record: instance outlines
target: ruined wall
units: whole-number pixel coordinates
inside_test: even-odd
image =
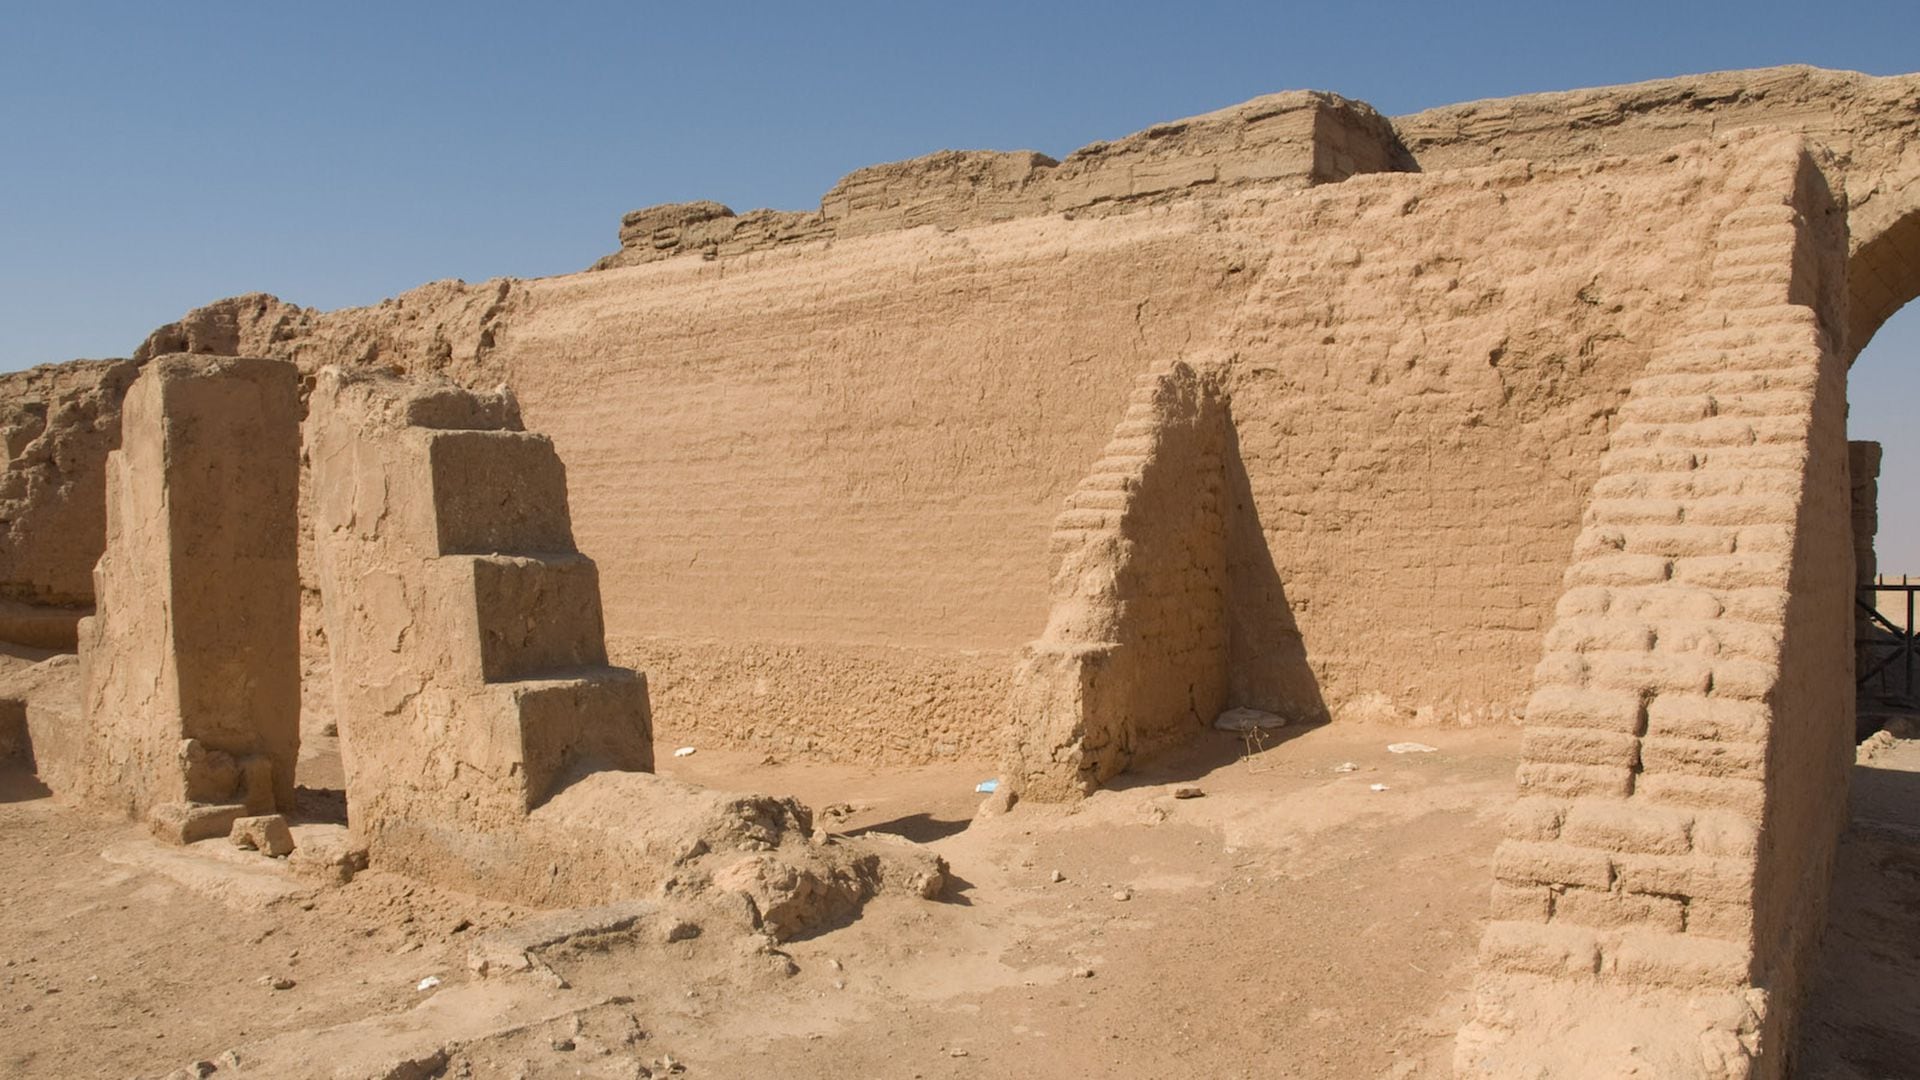
[[[838,242],[828,251],[771,253],[709,263],[684,259],[528,284],[526,302],[498,343],[530,422],[551,433],[571,472],[580,544],[604,564],[610,646],[622,660],[658,673],[654,704],[662,733],[676,739],[890,761],[994,757],[1015,650],[1044,626],[1051,564],[1045,539],[1062,500],[1106,444],[1134,377],[1159,356],[1177,356],[1212,334],[1261,254],[1188,207],[1097,222],[1042,218],[949,234],[923,230]]]
[[[85,759],[74,795],[143,818],[168,808],[245,803],[256,812],[292,808],[299,735],[296,534],[299,408],[295,370],[287,363],[269,360],[167,356],[151,360],[126,395],[121,446],[106,461],[106,548],[93,574],[101,611],[80,623]]]
[[[485,376],[502,371],[569,467],[579,546],[601,563],[610,647],[616,660],[652,671],[659,731],[669,738],[893,761],[994,754],[1017,649],[1046,624],[1049,524],[1108,439],[1132,379],[1158,361],[1206,353],[1226,359],[1254,539],[1237,559],[1261,580],[1264,614],[1236,626],[1237,672],[1248,704],[1324,701],[1333,714],[1480,722],[1514,716],[1614,407],[1647,356],[1649,332],[1680,310],[1700,274],[1708,226],[1684,207],[1716,182],[1696,156],[1553,170],[1367,176],[1303,191],[1279,185],[1101,219],[1036,218],[948,233],[923,229],[710,262],[690,258],[514,285],[488,323]],[[309,362],[364,333],[342,312],[274,345]],[[449,314],[402,324],[379,308],[377,325],[444,325]]]
[[[1913,81],[1802,71],[1746,73],[1458,107],[1401,120],[1429,173],[1368,172],[1355,145],[1342,182],[1301,189],[1315,171],[1239,172],[1247,152],[1309,162],[1332,146],[1295,121],[1330,106],[1311,94],[1164,125],[1079,156],[1087,176],[1126,161],[1126,196],[1029,218],[1023,192],[1068,169],[1018,155],[959,154],[861,171],[837,192],[833,241],[733,250],[665,232],[644,242],[710,254],[532,282],[438,283],[371,308],[321,314],[255,296],[222,303],[158,332],[147,348],[270,351],[311,370],[327,361],[449,375],[475,388],[509,381],[571,469],[580,545],[599,560],[614,657],[653,670],[660,731],[674,738],[899,762],[991,754],[1017,648],[1045,624],[1051,563],[1040,538],[1122,414],[1128,381],[1157,362],[1206,354],[1224,359],[1254,540],[1234,543],[1238,590],[1259,577],[1261,615],[1233,618],[1235,696],[1251,703],[1323,700],[1334,715],[1461,723],[1512,719],[1607,431],[1654,338],[1704,285],[1707,223],[1689,208],[1717,183],[1679,139],[1747,120],[1832,133],[1857,216],[1896,204]],[[1365,123],[1343,130],[1398,168],[1396,145]],[[1659,150],[1624,162],[1611,151]]]
[[[1881,444],[1871,441],[1850,441],[1848,445],[1848,471],[1851,493],[1851,514],[1856,581],[1863,585],[1873,583],[1878,572],[1875,542],[1878,525],[1878,481],[1882,459]]]
[[[1718,198],[1728,181],[1726,165],[1698,145],[1667,161],[1650,158],[1553,169],[1523,165],[1417,177],[1362,177],[1272,203],[1242,227],[1265,239],[1274,253],[1237,307],[1227,336],[1235,352],[1228,387],[1253,513],[1284,595],[1267,618],[1294,622],[1316,682],[1334,716],[1428,723],[1502,723],[1516,718],[1584,505],[1621,401],[1661,336],[1706,286],[1713,218],[1697,207]]]
[[[1798,133],[1833,157],[1829,164],[1838,189],[1844,189],[1850,226],[1848,359],[1864,347],[1885,320],[1920,291],[1920,160],[1920,76],[1877,77],[1796,65],[1459,104],[1394,119],[1395,128],[1426,171],[1510,160],[1563,161],[1652,152],[1750,125]]]
[[[753,211],[742,215],[711,201],[652,206],[624,215],[619,232],[620,250],[594,264],[598,270],[690,254],[711,258],[928,225],[953,229],[1057,212],[1099,214],[1129,212],[1193,194],[1256,184],[1305,185],[1338,181],[1357,173],[1413,168],[1387,121],[1367,105],[1326,93],[1297,91],[1266,96],[1208,114],[1155,126],[1117,141],[1091,144],[1058,161],[1034,152],[944,151],[920,158],[857,170],[826,193],[817,212]]]
[[[593,769],[648,770],[652,763],[644,676],[606,665],[596,566],[572,546],[565,470],[547,439],[523,431],[511,396],[473,394],[444,383],[413,384],[374,374],[327,368],[319,373],[309,402],[308,440],[313,469],[317,566],[325,608],[350,819],[378,862],[429,877],[475,875],[477,835],[514,829],[570,772]]]
[[[1722,147],[1745,162],[1734,177],[1750,194],[1742,207],[1717,198],[1712,282],[1695,311],[1635,384],[1608,449],[1535,679],[1516,806],[1495,862],[1494,920],[1483,941],[1476,1018],[1462,1034],[1456,1066],[1462,1076],[1516,1077],[1565,1062],[1568,1047],[1581,1047],[1595,1075],[1637,1066],[1661,1076],[1779,1076],[1840,828],[1853,725],[1850,647],[1852,561],[1845,464],[1843,218],[1799,140],[1777,138]]]
[[[0,439],[4,439],[5,460],[0,470],[0,639],[34,647],[73,648],[76,622],[93,604],[92,568],[104,546],[105,459],[118,442],[121,402],[138,369],[128,361],[102,360],[44,366],[0,376]]]
[[[1043,635],[1023,649],[1012,692],[1008,773],[1014,788],[1027,797],[1055,801],[1087,792],[1140,758],[1179,742],[1207,726],[1224,707],[1229,685],[1230,625],[1224,454],[1229,444],[1229,422],[1217,372],[1205,376],[1182,362],[1140,377],[1112,440],[1067,501],[1049,541],[1060,562],[1050,587],[1051,607]]]

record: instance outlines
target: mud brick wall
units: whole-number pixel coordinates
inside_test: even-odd
[[[1768,145],[1743,172],[1753,188],[1750,204],[1724,213],[1715,235],[1712,282],[1697,312],[1637,379],[1607,451],[1534,681],[1516,807],[1495,863],[1494,918],[1483,945],[1479,1018],[1462,1038],[1463,1075],[1523,1076],[1529,1045],[1574,1038],[1600,1024],[1633,1025],[1632,1009],[1659,1008],[1658,990],[1725,996],[1725,1008],[1683,1010],[1650,1026],[1639,1054],[1656,1062],[1665,1047],[1677,1056],[1666,1075],[1778,1075],[1785,1062],[1779,1046],[1805,984],[1804,964],[1822,916],[1833,847],[1840,830],[1852,733],[1851,636],[1852,551],[1844,426],[1844,230],[1823,177],[1796,143]],[[1609,985],[1643,995],[1608,1019],[1592,1003]]]
[[[874,166],[851,173],[824,196],[817,211],[756,210],[741,214],[711,200],[638,209],[624,216],[619,230],[620,250],[595,264],[598,270],[691,254],[712,258],[930,225],[949,230],[1057,212],[1116,213],[1141,209],[1201,190],[1216,191],[1251,184],[1305,185],[1338,181],[1357,173],[1411,169],[1413,165],[1386,120],[1368,106],[1330,94],[1298,91],[1267,96],[1206,115],[1158,125],[1120,140],[1090,144],[1059,161],[1035,152],[945,151],[907,161]]]
[[[645,680],[635,672],[607,666],[595,564],[573,549],[565,470],[548,439],[524,431],[510,395],[470,393],[448,385],[327,367],[320,372],[311,395],[307,433],[313,472],[314,532],[350,812],[374,859],[430,877],[464,863],[462,834],[514,828],[570,774],[595,768],[644,771],[652,766]]]
[[[1705,288],[1712,220],[1676,207],[1687,197],[1711,198],[1726,182],[1724,168],[1694,153],[1666,166],[1636,159],[1605,168],[1550,170],[1525,165],[1440,176],[1362,176],[1271,203],[1243,228],[1267,239],[1271,251],[1225,335],[1235,353],[1228,388],[1253,514],[1285,600],[1271,616],[1296,624],[1312,682],[1335,719],[1472,724],[1515,722],[1590,490],[1626,390],[1647,364],[1657,333],[1683,316],[1682,295]],[[1658,216],[1660,231],[1631,225]]]
[[[105,546],[105,459],[119,441],[121,403],[139,368],[124,359],[53,364],[0,376],[0,521],[0,638],[36,647],[73,648],[75,623],[94,603],[92,568]]]
[[[1140,378],[1114,436],[1057,518],[1050,545],[1060,560],[1051,585],[1052,604],[1044,634],[1025,649],[1013,685],[1008,773],[1016,789],[1030,798],[1057,800],[1084,793],[1144,756],[1182,741],[1209,724],[1226,704],[1229,681],[1228,565],[1223,462],[1229,422],[1217,378],[1180,363]]]
[[[1334,164],[1318,185],[1248,163],[1301,148],[1303,118],[1345,108],[1331,98],[1283,96],[1149,129],[1050,166],[1032,154],[958,154],[860,171],[840,191],[833,242],[773,244],[528,282],[438,283],[365,309],[320,314],[252,296],[223,303],[157,333],[150,348],[241,349],[294,359],[305,372],[329,362],[446,373],[471,387],[510,383],[570,468],[581,548],[599,561],[615,658],[655,668],[660,732],[692,741],[904,763],[983,753],[995,736],[1018,651],[1047,621],[1050,524],[1121,418],[1131,379],[1163,361],[1209,355],[1224,366],[1254,543],[1232,543],[1237,595],[1258,578],[1262,613],[1231,612],[1236,697],[1343,717],[1456,724],[1517,719],[1568,554],[1626,389],[1705,289],[1712,222],[1695,212],[1725,185],[1693,140],[1735,122],[1806,131],[1842,149],[1854,249],[1894,228],[1920,191],[1903,179],[1915,80],[1783,69],[1453,107],[1399,122],[1427,172],[1367,171],[1366,146],[1405,166],[1358,108],[1330,128],[1313,121],[1314,156]],[[1027,195],[1068,175],[1126,177],[1124,196],[1024,217]],[[708,206],[674,218],[688,230],[726,215]],[[1351,173],[1324,132],[1346,132]]]

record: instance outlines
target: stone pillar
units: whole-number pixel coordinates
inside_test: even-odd
[[[152,359],[126,395],[121,446],[106,459],[106,548],[94,571],[97,614],[81,622],[85,799],[152,820],[160,834],[183,842],[224,833],[233,816],[292,810],[299,739],[298,580],[296,553],[300,405],[296,369],[283,361],[175,355]]]
[[[315,539],[352,823],[376,862],[431,878],[485,875],[485,837],[523,833],[527,816],[568,776],[598,769],[649,771],[653,759],[645,679],[635,671],[607,666],[596,565],[573,547],[563,465],[546,437],[522,431],[512,398],[327,367],[316,380],[308,420],[315,509]]]
[[[1862,585],[1872,584],[1878,572],[1874,543],[1877,532],[1877,483],[1882,461],[1882,445],[1873,441],[1849,441],[1848,448],[1854,550],[1857,580]]]
[[[1024,799],[1065,801],[1082,797],[1138,761],[1181,744],[1205,729],[1228,704],[1231,636],[1227,618],[1227,524],[1222,505],[1223,457],[1230,422],[1217,378],[1180,361],[1142,375],[1113,438],[1057,518],[1050,546],[1060,557],[1052,583],[1048,626],[1023,652],[1010,697],[1009,746],[1003,766],[1010,784]]]
[[[1794,206],[1765,194],[1723,219],[1715,240],[1712,284],[1695,314],[1651,361],[1622,406],[1534,678],[1515,805],[1494,861],[1493,917],[1482,940],[1474,1016],[1457,1043],[1455,1076],[1487,1080],[1548,1076],[1653,1076],[1707,1080],[1775,1080],[1784,1074],[1829,890],[1832,858],[1844,825],[1855,706],[1850,663],[1854,579],[1845,440],[1845,366],[1829,335],[1833,312],[1798,301],[1803,284],[1844,281],[1844,247],[1823,182],[1793,147]]]

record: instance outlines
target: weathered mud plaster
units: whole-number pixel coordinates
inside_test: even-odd
[[[752,228],[698,208],[624,230],[632,244],[683,256],[544,280],[431,284],[371,307],[322,313],[255,295],[219,302],[157,332],[137,357],[175,349],[285,356],[310,373],[326,362],[445,374],[470,387],[508,383],[568,464],[579,547],[598,560],[612,658],[648,670],[661,729],[675,738],[847,760],[913,763],[994,753],[1018,654],[1047,621],[1050,523],[1111,435],[1135,376],[1166,357],[1233,357],[1229,383],[1249,492],[1294,624],[1286,648],[1299,651],[1333,716],[1458,725],[1515,722],[1614,414],[1667,329],[1688,317],[1702,280],[1704,227],[1692,210],[1716,183],[1689,146],[1740,125],[1801,133],[1835,153],[1829,171],[1849,194],[1851,353],[1883,315],[1920,293],[1919,79],[1784,67],[1458,105],[1392,121],[1422,172],[1357,167],[1318,184],[1244,168],[1251,154],[1307,160],[1299,113],[1257,102],[1086,148],[1049,168],[1029,154],[960,153],[856,171],[840,186],[830,238],[762,244]],[[1028,198],[1070,176],[1127,175],[1126,196],[1070,208]],[[1347,134],[1392,149],[1363,124]]]
[[[1801,140],[1774,136],[1722,143],[1748,196],[1736,207],[1719,200],[1711,286],[1635,383],[1602,463],[1528,707],[1521,794],[1495,862],[1494,915],[1482,945],[1476,1014],[1459,1039],[1456,1069],[1460,1077],[1623,1076],[1742,1078],[1782,1076],[1842,821],[1853,728],[1851,670],[1853,560],[1845,431],[1846,237],[1843,211]]]
[[[33,647],[70,650],[77,646],[77,621],[90,612],[93,602],[92,570],[104,547],[105,458],[119,442],[121,403],[139,368],[124,360],[103,360],[51,365],[0,375],[0,509],[0,640]]]
[[[815,844],[809,811],[791,800],[706,791],[654,776],[645,676],[606,664],[595,564],[574,550],[564,469],[547,438],[523,431],[513,397],[327,367],[320,372],[310,398],[308,432],[316,511],[316,545],[352,826],[366,840],[372,862],[420,877],[536,905],[579,905],[664,893],[738,893],[748,898],[756,925],[781,938],[852,908],[886,886],[930,896],[945,884],[937,858],[876,843]]]
[[[80,798],[154,820],[158,830],[178,841],[225,833],[221,823],[244,812],[291,811],[299,742],[298,579],[295,551],[300,409],[294,365],[279,360],[165,356],[149,362],[126,395],[121,446],[106,461],[106,548],[93,574],[100,612],[80,623],[84,761],[77,770],[52,762],[53,775],[72,775]],[[56,741],[36,740],[36,753],[45,753]]]
[[[652,762],[644,676],[606,664],[595,566],[573,548],[563,467],[546,438],[524,432],[512,398],[327,368],[311,393],[308,435],[314,475],[317,559],[331,651],[335,706],[343,744],[350,818],[378,861],[428,873],[460,846],[458,834],[518,827],[570,769],[649,770]]]
[[[1008,773],[1015,790],[1030,799],[1057,800],[1085,793],[1125,769],[1136,758],[1166,747],[1210,723],[1227,701],[1229,656],[1227,555],[1222,458],[1230,426],[1217,372],[1203,374],[1184,362],[1141,377],[1111,443],[1072,495],[1056,524],[1051,545],[1060,555],[1046,630],[1023,654],[1013,682]]]
[[[1265,96],[1207,114],[1161,124],[1115,141],[1090,144],[1058,161],[1036,152],[944,151],[912,160],[873,166],[849,174],[822,198],[818,211],[758,210],[739,215],[720,203],[701,201],[648,207],[623,216],[619,232],[620,250],[594,264],[598,271],[694,253],[710,258],[930,225],[951,228],[1058,212],[1093,214],[1130,212],[1189,196],[1196,190],[1221,191],[1253,185],[1300,187],[1339,181],[1357,173],[1409,170],[1415,166],[1386,119],[1366,104],[1324,92],[1293,91]]]

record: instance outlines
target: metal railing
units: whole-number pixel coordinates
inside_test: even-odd
[[[1920,653],[1915,631],[1916,592],[1920,592],[1920,582],[1910,581],[1905,574],[1898,583],[1881,576],[1874,583],[1860,586],[1856,603],[1865,614],[1869,625],[1880,633],[1857,639],[1859,652],[1857,685],[1864,688],[1871,679],[1891,671],[1897,662],[1902,677],[1900,685],[1905,696],[1914,694],[1916,658]],[[1881,611],[1878,601],[1881,593],[1903,594],[1905,614],[1904,625],[1897,625]]]

